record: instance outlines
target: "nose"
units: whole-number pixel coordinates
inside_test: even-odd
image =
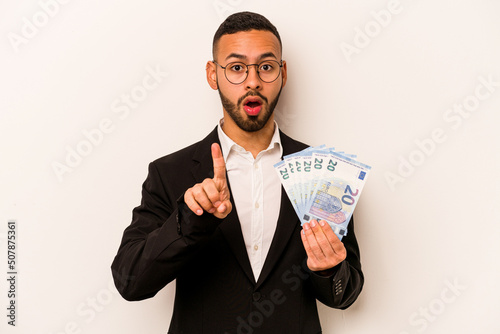
[[[260,89],[260,88],[262,84],[260,77],[258,73],[258,64],[250,64],[252,65],[247,65],[247,69],[248,73],[247,74],[247,78],[245,82],[247,88],[255,90],[256,89]],[[253,71],[252,67],[254,67]]]

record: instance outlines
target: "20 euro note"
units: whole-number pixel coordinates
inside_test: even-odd
[[[303,203],[302,211],[304,213],[309,204],[315,189],[319,181],[324,178],[327,170],[331,169],[334,162],[331,159],[331,152],[336,152],[334,147],[329,148],[323,147],[319,149],[315,148],[309,151],[309,155],[303,159],[308,159],[309,171],[305,173],[302,179],[303,185],[302,189],[305,191],[304,195],[305,203]],[[337,153],[353,159],[357,158],[356,155],[347,154],[341,151]],[[305,160],[303,164],[306,164]]]
[[[301,151],[283,157],[284,160],[274,165],[284,189],[298,217],[302,217],[304,212],[306,202],[304,199],[306,193],[304,189],[305,183],[303,182],[301,174],[309,172],[311,169],[310,159],[312,156],[311,150],[317,149],[313,147],[309,147]],[[323,145],[318,148],[325,147]]]
[[[300,205],[298,202],[299,197],[295,195],[294,179],[290,176],[294,174],[291,173],[287,164],[285,161],[281,161],[273,166],[277,172],[283,187],[286,193],[289,198],[294,209],[298,217],[301,217],[303,212],[300,209]]]
[[[311,163],[312,153],[316,150],[323,149],[325,145],[322,145],[317,147],[310,147],[303,150],[283,157],[283,161],[288,168],[287,171],[289,174],[289,179],[287,182],[291,190],[286,192],[288,193],[290,199],[297,203],[298,211],[303,213],[307,202],[307,192],[305,178],[311,170]],[[279,172],[280,176],[284,175]]]
[[[330,153],[335,152],[339,155],[349,158],[354,162],[357,155],[347,154],[342,151],[337,151],[332,147],[330,148],[315,149],[310,151],[310,162],[311,170],[309,174],[308,173],[309,178],[305,179],[307,192],[307,201],[304,205],[302,212],[310,205],[310,202],[319,181],[329,176],[329,173],[334,170],[336,163],[335,156]]]
[[[355,160],[347,156],[331,151],[327,156],[328,161],[327,168],[322,168],[322,173],[316,180],[315,188],[303,215],[301,218],[303,223],[308,222],[313,219],[321,219],[327,221],[333,230],[340,239],[347,234],[347,227],[360,196],[370,171],[371,167]]]

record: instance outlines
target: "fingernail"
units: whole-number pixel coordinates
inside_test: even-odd
[[[208,210],[209,213],[214,213],[216,209],[214,208],[210,208],[212,209]]]
[[[214,203],[214,206],[217,207],[221,204],[221,201],[218,201]]]
[[[310,223],[310,224],[313,229],[316,225],[316,221],[314,220],[313,219]]]
[[[303,226],[303,230],[309,230],[310,228],[309,224],[307,223],[306,222]]]
[[[218,207],[218,211],[221,213],[222,213],[226,210],[226,206],[225,205],[221,205]]]
[[[322,227],[325,226],[325,222],[323,220],[319,220],[319,223]]]
[[[202,215],[203,211],[200,209],[199,208],[196,212],[197,215]]]

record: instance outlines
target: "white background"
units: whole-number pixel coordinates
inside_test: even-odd
[[[110,267],[125,227],[131,222],[131,209],[139,204],[141,187],[150,161],[200,140],[215,126],[222,113],[217,92],[210,89],[205,80],[205,64],[211,57],[211,43],[214,31],[228,14],[247,9],[264,14],[277,26],[282,37],[289,78],[277,108],[277,118],[281,128],[292,137],[315,146],[324,143],[354,154],[373,168],[356,211],[357,233],[366,280],[364,290],[356,303],[345,312],[319,306],[325,334],[499,333],[500,291],[500,223],[500,168],[498,127],[500,120],[500,2],[491,0],[402,0],[392,8],[388,1],[254,1],[246,0],[194,1],[73,1],[49,7],[47,16],[38,1],[0,1],[0,266],[4,271],[0,278],[1,333],[166,333],[170,319],[175,285],[171,284],[152,299],[133,303],[124,301],[112,286]],[[7,326],[7,220],[17,220],[18,246],[17,327]],[[66,165],[67,153],[80,147],[86,154],[58,177],[53,165]],[[150,68],[167,73],[150,92],[140,87]],[[98,128],[101,122],[108,122],[109,130],[90,147],[83,132]],[[132,93],[141,98],[125,116],[121,97]],[[448,109],[465,103],[472,111],[459,116]],[[388,6],[394,11],[380,25],[374,13],[388,13]],[[349,55],[340,49],[348,44],[358,51]],[[428,142],[435,131],[441,132],[439,143]],[[480,80],[494,81],[489,91]]]

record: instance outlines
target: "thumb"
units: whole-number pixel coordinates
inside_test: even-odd
[[[224,159],[219,144],[215,143],[213,143],[211,147],[212,158],[213,160],[214,180],[216,180],[221,181],[225,183],[226,181],[226,167]]]

